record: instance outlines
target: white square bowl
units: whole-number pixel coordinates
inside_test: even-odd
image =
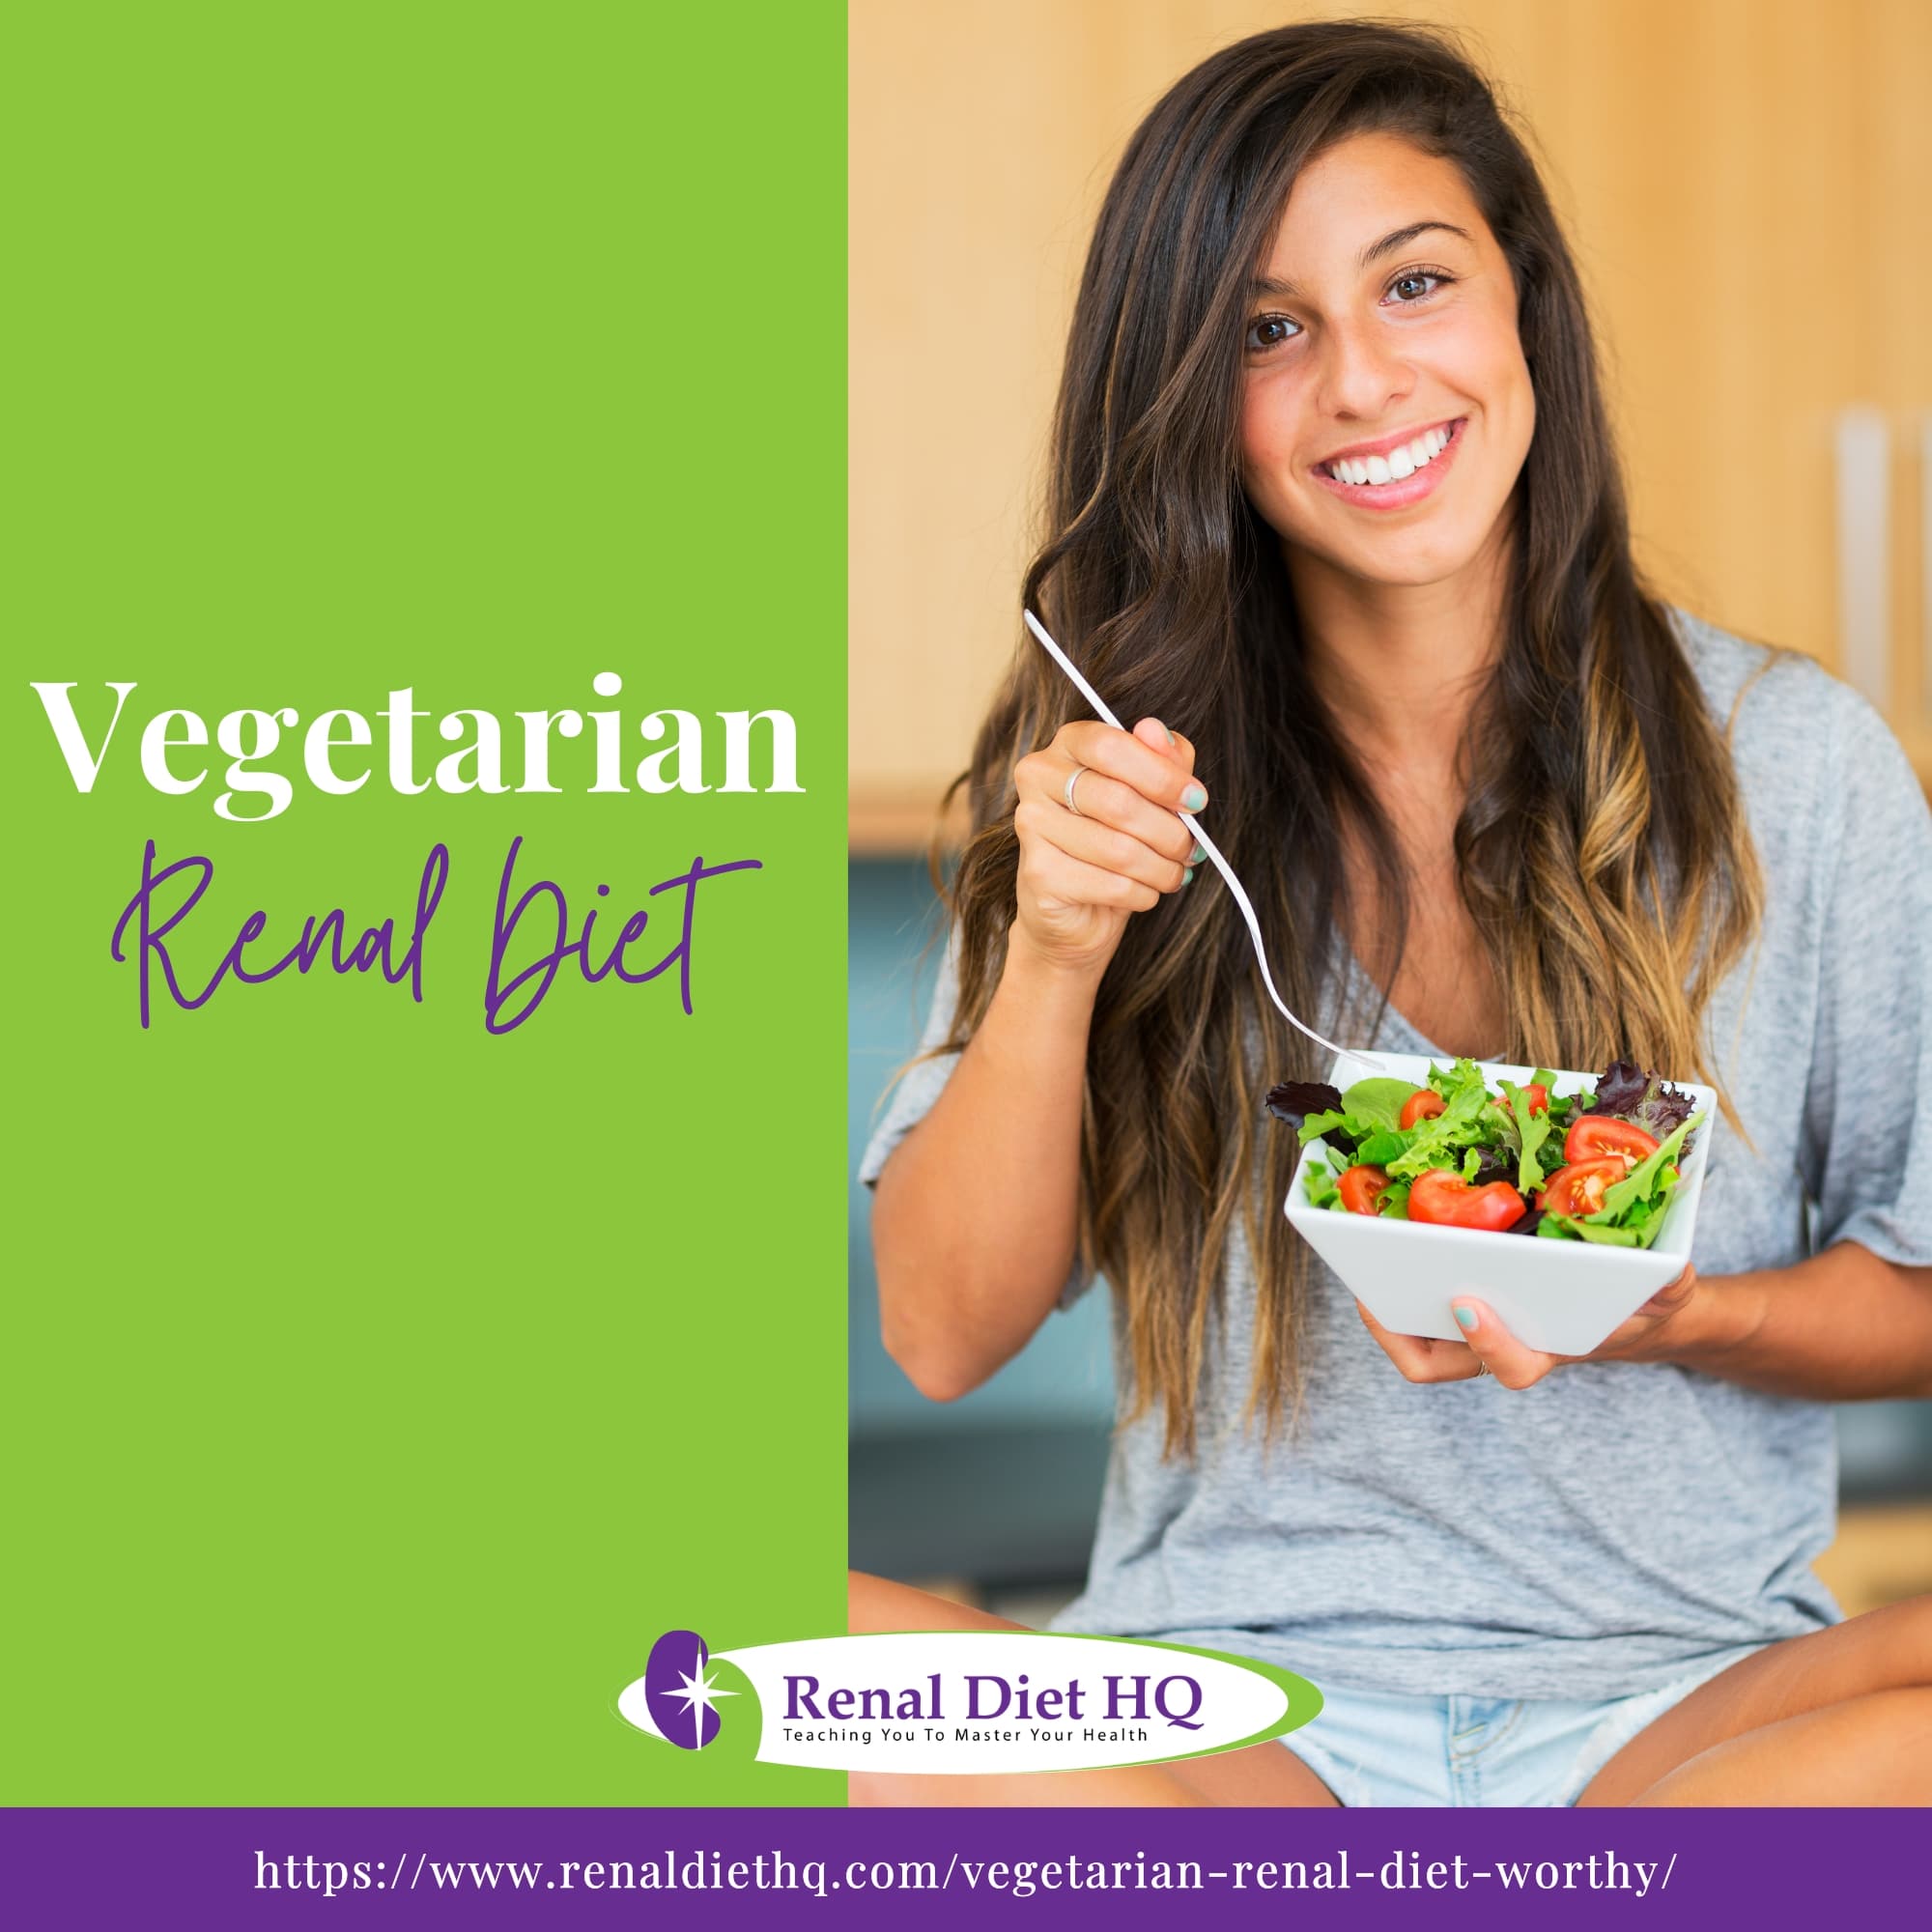
[[[1406,1335],[1453,1340],[1463,1337],[1449,1305],[1457,1294],[1482,1298],[1518,1339],[1538,1350],[1576,1355],[1588,1353],[1689,1264],[1717,1102],[1713,1089],[1673,1081],[1702,1116],[1658,1238],[1649,1250],[1436,1226],[1314,1208],[1305,1195],[1305,1174],[1310,1156],[1337,1152],[1320,1140],[1301,1151],[1286,1205],[1287,1218],[1383,1327]],[[1426,1057],[1377,1053],[1387,1073],[1425,1086],[1432,1062]],[[1535,1068],[1480,1062],[1484,1081],[1493,1090],[1500,1078],[1525,1085]],[[1557,1072],[1551,1097],[1595,1086],[1598,1074]],[[1361,1078],[1358,1062],[1339,1063],[1328,1078],[1340,1088],[1346,1067]]]

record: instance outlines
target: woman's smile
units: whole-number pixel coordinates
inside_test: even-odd
[[[1406,507],[1427,498],[1441,486],[1465,438],[1468,420],[1464,415],[1435,424],[1416,435],[1405,431],[1368,443],[1353,444],[1315,466],[1314,475],[1325,488],[1344,500],[1368,510],[1384,511]]]

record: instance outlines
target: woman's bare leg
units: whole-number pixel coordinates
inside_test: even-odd
[[[1828,1630],[1775,1644],[1722,1672],[1647,1727],[1613,1756],[1577,1801],[1583,1805],[1932,1804],[1932,1597],[1918,1597],[1866,1613]]]
[[[1634,1800],[1638,1805],[1932,1805],[1932,1687],[1885,1691],[1837,1703],[1743,1735],[1697,1755]]]
[[[1269,1744],[1173,1764],[1065,1773],[955,1776],[854,1773],[849,1779],[849,1802],[856,1806],[1065,1806],[1333,1805],[1337,1802],[1319,1778],[1285,1747]],[[854,1572],[849,1575],[848,1626],[854,1632],[1014,1630],[1026,1627],[899,1584]]]

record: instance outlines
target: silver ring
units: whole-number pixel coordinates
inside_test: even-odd
[[[1477,1379],[1483,1377],[1491,1376],[1492,1372],[1487,1363],[1479,1363],[1478,1374]]]
[[[1076,765],[1067,780],[1064,788],[1064,798],[1067,809],[1075,815],[1083,815],[1074,796],[1078,780],[1088,768],[1080,765]]]

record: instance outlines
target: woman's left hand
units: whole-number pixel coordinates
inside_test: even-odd
[[[1474,1379],[1487,1372],[1511,1390],[1530,1387],[1558,1366],[1580,1361],[1653,1361],[1670,1358],[1677,1339],[1691,1325],[1687,1313],[1699,1296],[1700,1286],[1693,1267],[1689,1267],[1645,1303],[1590,1354],[1580,1357],[1531,1350],[1512,1335],[1487,1304],[1474,1296],[1457,1296],[1451,1305],[1466,1335],[1460,1341],[1406,1336],[1383,1328],[1359,1301],[1356,1306],[1366,1326],[1406,1379],[1415,1382],[1438,1382]]]

